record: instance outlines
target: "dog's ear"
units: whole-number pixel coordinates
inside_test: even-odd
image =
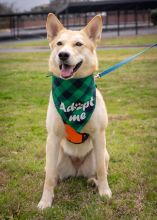
[[[96,15],[87,25],[84,29],[83,27],[83,31],[87,34],[90,39],[96,43],[96,42],[100,40],[102,31],[102,17],[100,15]]]
[[[54,39],[61,30],[65,28],[64,27],[58,19],[53,13],[49,13],[47,19],[46,25],[47,33],[47,37],[50,43],[53,39]]]

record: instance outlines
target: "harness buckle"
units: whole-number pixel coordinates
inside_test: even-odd
[[[68,141],[74,144],[81,144],[83,143],[88,139],[89,135],[90,134],[84,133],[79,133],[69,125],[67,124],[65,124],[66,137]]]

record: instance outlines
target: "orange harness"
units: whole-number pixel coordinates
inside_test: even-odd
[[[80,144],[84,142],[88,139],[89,135],[90,134],[84,133],[79,133],[70,126],[71,125],[65,124],[66,137],[68,141],[70,141],[72,143],[76,144]]]

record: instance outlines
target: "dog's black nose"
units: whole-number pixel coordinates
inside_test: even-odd
[[[60,59],[60,60],[65,61],[69,58],[70,54],[66,52],[60,52],[58,55]]]

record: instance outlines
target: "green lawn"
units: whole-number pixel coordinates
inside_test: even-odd
[[[149,35],[145,35],[141,36],[141,35],[134,36],[120,37],[116,37],[106,38],[102,39],[99,45],[100,46],[109,46],[118,45],[122,46],[127,45],[127,46],[134,45],[138,45],[153,44],[157,42],[157,34],[151,34]],[[18,41],[14,43],[10,42],[9,42],[6,44],[1,43],[0,46],[0,48],[18,48],[22,47],[24,48],[35,47],[39,48],[46,47],[48,48],[48,43],[47,39],[38,39],[40,40],[26,41]]]
[[[27,53],[0,53],[0,101],[1,112],[0,117],[1,123],[0,176],[1,195],[0,198],[0,219],[10,220],[15,219],[26,220],[104,220],[131,219],[155,220],[157,215],[157,132],[157,49],[154,48],[137,59],[109,75],[97,80],[97,85],[103,94],[107,106],[109,117],[109,125],[107,131],[107,146],[110,154],[109,177],[109,183],[112,190],[113,196],[110,200],[106,200],[99,197],[96,189],[88,185],[85,179],[69,179],[59,184],[55,191],[55,196],[53,207],[43,212],[39,212],[36,207],[42,192],[44,177],[45,153],[45,142],[46,138],[45,121],[49,94],[51,87],[50,78],[45,77],[47,73],[47,67],[49,52]],[[123,59],[141,50],[139,49],[128,49],[114,50],[108,50],[98,51],[98,55],[100,62],[100,71]],[[123,37],[119,43],[120,45],[124,43]],[[142,41],[146,41],[141,37]]]

